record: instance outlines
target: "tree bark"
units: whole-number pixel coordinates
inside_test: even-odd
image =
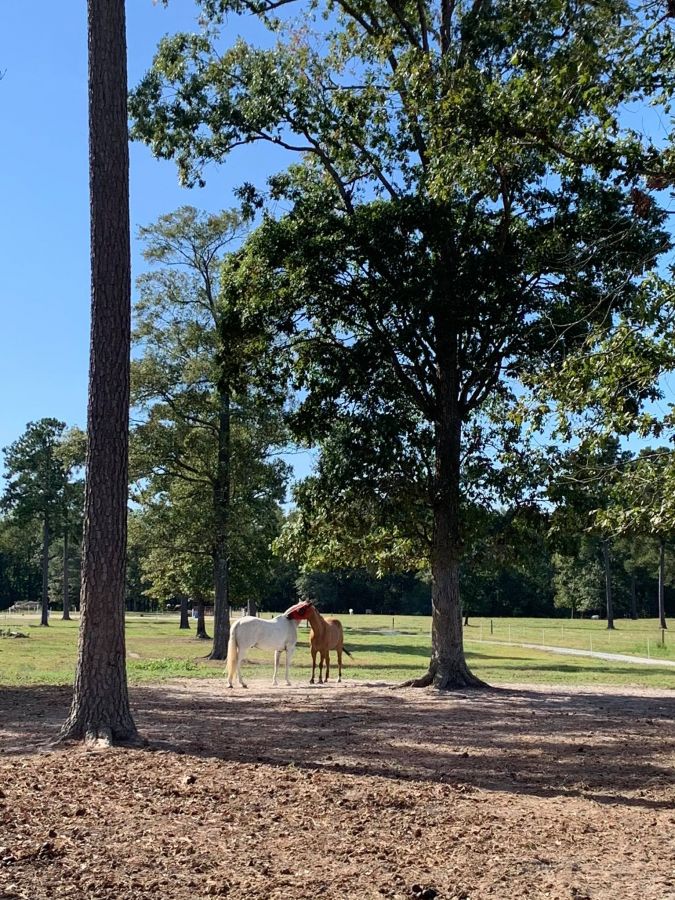
[[[219,413],[217,470],[213,495],[215,531],[213,556],[214,560],[214,586],[215,592],[214,615],[214,641],[209,659],[222,660],[226,659],[230,628],[229,593],[229,529],[230,507],[230,393],[228,381],[223,373],[218,383]],[[226,366],[224,360],[221,365]]]
[[[435,462],[432,504],[433,508],[433,529],[431,555],[432,589],[432,651],[428,672],[421,678],[408,683],[414,686],[432,685],[441,690],[484,686],[483,682],[471,673],[464,656],[462,617],[459,581],[459,569],[461,557],[460,513],[460,482],[462,418],[459,403],[459,378],[457,360],[457,336],[440,325],[437,341],[438,417],[435,426]]]
[[[635,572],[631,572],[630,597],[630,618],[636,621],[638,617],[637,612],[637,596],[636,581],[637,581]]]
[[[62,581],[63,609],[62,620],[70,620],[69,587],[69,550],[68,527],[68,522],[65,523],[63,537],[63,566]]]
[[[197,609],[197,625],[196,638],[202,640],[209,640],[210,638],[206,630],[205,621],[205,608],[204,599],[201,597],[196,597],[195,601]]]
[[[663,629],[667,629],[665,613],[665,542],[663,538],[659,538],[659,569],[658,592],[658,607],[659,627]]]
[[[190,629],[188,610],[188,599],[186,595],[182,595],[180,599],[180,622],[179,629],[183,630],[186,629]]]
[[[247,599],[247,615],[252,616],[257,616],[258,613],[256,601],[253,599]]]
[[[49,593],[48,589],[49,581],[48,574],[50,542],[51,536],[48,520],[45,517],[43,524],[43,534],[41,564],[41,626],[48,627],[49,609]]]
[[[614,620],[613,601],[611,579],[610,543],[608,539],[603,539],[602,544],[602,550],[604,567],[606,600],[607,630],[614,630]]]
[[[91,287],[92,291],[87,460],[81,599],[81,623],[73,699],[69,717],[61,731],[61,739],[83,739],[100,745],[139,740],[128,701],[124,623],[127,520],[130,323],[130,255],[126,52],[124,0],[88,0],[89,100],[89,160],[91,231]]]

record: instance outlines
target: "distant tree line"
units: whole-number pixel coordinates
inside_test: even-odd
[[[606,591],[602,541],[587,532],[564,533],[551,527],[556,515],[529,512],[522,518],[493,513],[482,536],[461,566],[462,607],[464,616],[606,616]],[[231,600],[232,608],[247,607],[250,585],[257,610],[281,612],[301,597],[312,598],[325,612],[407,615],[429,615],[431,610],[431,584],[428,570],[377,573],[362,567],[341,567],[326,571],[306,570],[274,553],[272,542],[282,531],[285,516],[277,503],[276,526],[254,555],[237,559],[241,582]],[[0,518],[0,610],[21,602],[41,602],[43,549],[40,508],[36,507],[31,518],[7,512]],[[619,536],[612,545],[610,574],[615,617],[657,617],[658,613],[660,542],[655,536]],[[188,590],[173,590],[162,567],[167,563],[152,558],[153,545],[148,543],[147,532],[136,521],[131,530],[127,567],[126,607],[129,611],[146,612],[178,609],[184,595],[189,609],[196,606],[197,596]],[[64,587],[68,591],[65,609],[79,607],[79,562],[81,550],[81,511],[77,502],[70,515],[68,553],[64,556],[63,524],[56,533],[48,552],[48,605],[53,610],[64,611]],[[665,603],[669,612],[675,598],[675,563],[666,544]],[[214,594],[206,582],[201,600],[212,608]],[[138,520],[147,515],[154,523],[154,513],[135,510],[131,518]],[[152,579],[152,571],[160,572],[156,583]],[[64,564],[69,567],[64,580]]]

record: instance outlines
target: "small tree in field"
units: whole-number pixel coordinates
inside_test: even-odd
[[[70,544],[72,536],[79,541],[82,531],[83,481],[73,477],[74,473],[84,466],[86,451],[86,434],[77,428],[72,428],[64,435],[59,447],[59,454],[64,472],[64,483],[61,508],[62,570],[62,582],[63,620],[69,620],[70,590],[69,581],[70,561]]]
[[[29,424],[23,436],[4,450],[8,484],[2,499],[4,509],[10,510],[18,522],[39,521],[42,531],[42,550],[41,561],[42,579],[41,602],[41,626],[48,626],[49,604],[48,584],[49,552],[53,536],[60,529],[67,479],[67,475],[59,452],[59,447],[66,425],[54,419],[43,419],[38,422]]]
[[[598,512],[599,517],[605,528],[619,535],[635,535],[654,538],[658,549],[658,606],[659,628],[667,629],[665,604],[666,570],[666,545],[675,532],[675,505],[673,498],[675,483],[675,455],[669,448],[646,448],[624,468],[613,489],[615,502],[610,509]]]
[[[553,579],[554,591],[554,603],[557,608],[570,610],[570,618],[597,611],[602,603],[603,569],[593,553],[586,547],[586,552],[572,557],[559,554],[553,556],[554,575]]]
[[[40,594],[41,570],[39,562],[41,541],[40,529],[33,521],[21,526],[12,516],[0,517],[0,609],[5,609],[15,603],[30,601]]]
[[[138,496],[156,515],[165,498],[173,510],[163,510],[175,519],[181,510],[190,520],[185,534],[174,541],[185,573],[199,571],[200,596],[214,595],[214,642],[210,658],[222,660],[226,657],[229,634],[229,608],[232,589],[241,601],[242,574],[248,570],[248,584],[261,561],[260,543],[269,543],[270,520],[283,496],[288,467],[272,454],[287,438],[283,414],[286,387],[277,335],[286,320],[282,308],[253,296],[240,272],[242,252],[238,246],[245,231],[245,221],[234,211],[208,215],[184,206],[141,231],[145,258],[155,266],[139,280],[135,337],[141,352],[132,365],[132,394],[137,422],[133,435],[132,450],[134,477],[142,481]],[[202,582],[204,553],[212,565],[211,587]],[[154,552],[152,570],[158,585],[164,580],[156,565],[161,556]],[[185,547],[195,548],[199,562],[186,560]],[[194,591],[188,582],[181,589]]]

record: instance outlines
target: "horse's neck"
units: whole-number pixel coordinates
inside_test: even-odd
[[[321,615],[315,609],[310,618],[310,624],[317,637],[322,636],[325,631],[327,624]]]
[[[296,620],[288,617],[281,616],[280,619],[285,620],[288,630],[291,634],[297,638],[297,630],[298,624]]]

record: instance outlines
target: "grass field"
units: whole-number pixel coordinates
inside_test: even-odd
[[[480,639],[500,642],[527,643],[558,647],[624,654],[670,660],[675,660],[675,635],[663,634],[659,628],[657,619],[632,621],[627,619],[615,620],[615,630],[608,630],[604,621],[581,619],[570,620],[552,619],[501,618],[497,619],[479,618],[470,620],[469,626],[465,628],[465,640]]]
[[[662,636],[655,620],[619,621],[615,633],[608,633],[603,622],[586,620],[506,619],[471,619],[465,630],[466,649],[471,668],[487,682],[630,685],[675,688],[675,669],[582,657],[566,656],[508,645],[524,643],[608,652],[675,660],[675,635],[665,634],[666,647],[658,646]],[[346,660],[344,677],[373,681],[401,681],[422,673],[428,661],[430,617],[343,616],[347,647],[354,657]],[[72,682],[76,653],[78,621],[65,622],[53,614],[49,628],[40,628],[38,616],[0,614],[0,632],[11,628],[29,635],[28,639],[0,638],[0,685],[65,684]],[[224,664],[205,659],[211,644],[194,639],[194,628],[188,633],[179,631],[177,617],[168,615],[144,616],[130,614],[127,619],[128,676],[132,684],[176,677],[224,677]],[[293,664],[294,680],[308,679],[311,665],[305,629],[301,626]],[[271,677],[272,656],[255,650],[245,668],[251,677]]]

